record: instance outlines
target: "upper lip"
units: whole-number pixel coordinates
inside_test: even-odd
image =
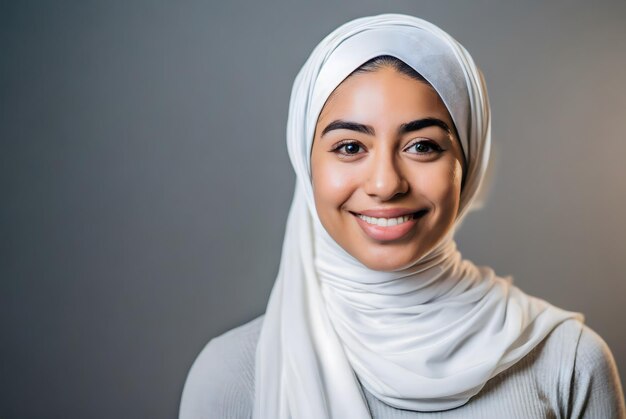
[[[381,208],[379,209],[371,209],[360,211],[353,211],[354,213],[377,218],[394,218],[413,214],[422,210],[422,209],[396,208]]]

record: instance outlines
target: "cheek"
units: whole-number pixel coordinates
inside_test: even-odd
[[[328,229],[337,222],[338,211],[342,206],[350,197],[354,189],[350,174],[341,168],[341,164],[323,159],[317,159],[312,162],[312,173],[311,180],[313,187],[313,196],[318,216],[323,225]]]
[[[356,184],[358,177],[354,175],[353,171],[347,170],[347,165],[337,162],[325,161],[316,161],[312,173],[312,179],[314,196],[319,212],[339,208],[344,202],[348,200],[358,185]]]
[[[455,160],[447,162],[443,161],[439,164],[432,165],[419,176],[418,188],[429,201],[435,206],[435,210],[445,219],[452,218],[456,215],[460,198],[460,192],[462,173],[462,168],[459,162]]]

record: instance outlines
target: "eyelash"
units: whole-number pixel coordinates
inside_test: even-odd
[[[431,151],[425,152],[416,152],[411,154],[423,155],[427,155],[432,153],[436,153],[438,154],[444,151],[437,143],[431,140],[422,139],[414,142],[404,149],[405,151],[419,144],[425,145],[430,147]],[[348,153],[340,151],[343,148],[349,145],[356,145],[361,148],[364,147],[354,140],[345,140],[336,144],[331,151],[341,155],[344,157],[348,157],[356,155],[360,153]]]

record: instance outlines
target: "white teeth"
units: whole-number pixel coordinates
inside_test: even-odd
[[[370,224],[386,227],[387,226],[393,226],[404,223],[408,221],[412,218],[412,215],[406,215],[394,218],[378,218],[366,216],[361,214],[357,214],[357,216],[365,221]]]

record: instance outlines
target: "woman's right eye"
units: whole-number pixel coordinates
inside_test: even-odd
[[[356,142],[352,141],[343,142],[338,144],[334,147],[332,151],[341,154],[348,156],[359,154],[364,148]]]

